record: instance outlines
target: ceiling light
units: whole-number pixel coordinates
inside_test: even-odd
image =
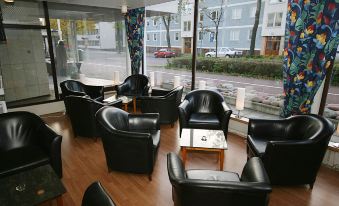
[[[122,5],[121,9],[121,13],[126,14],[127,12],[127,5]]]
[[[14,3],[14,0],[4,0],[5,3]]]

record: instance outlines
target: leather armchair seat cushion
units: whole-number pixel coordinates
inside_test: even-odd
[[[11,175],[29,169],[38,167],[44,165],[48,164],[50,162],[49,158],[39,147],[35,146],[27,146],[18,148],[8,150],[4,152],[0,152],[0,177]]]
[[[187,172],[186,170],[187,179],[207,180],[212,181],[229,181],[240,182],[240,179],[238,174],[237,173],[221,171],[203,170],[188,170]]]
[[[192,113],[189,120],[188,121],[188,125],[191,127],[204,129],[207,127],[210,129],[219,129],[220,127],[220,123],[218,118],[216,114],[210,113]]]

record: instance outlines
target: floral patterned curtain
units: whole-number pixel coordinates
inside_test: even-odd
[[[130,54],[132,74],[139,74],[141,63],[143,61],[144,47],[144,35],[145,13],[145,8],[138,8],[129,10],[128,11],[125,17],[125,21],[127,37],[128,45]]]
[[[284,93],[286,94],[282,116],[287,117],[296,114],[305,114],[310,113],[314,97],[325,77],[328,69],[332,68],[339,40],[338,33],[339,28],[338,11],[339,0],[288,0],[288,7],[286,27],[283,75],[284,73]]]
[[[1,6],[0,7],[0,42],[5,41],[6,41],[6,37],[3,25],[3,20]]]

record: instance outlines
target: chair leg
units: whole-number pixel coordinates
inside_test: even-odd
[[[108,169],[108,173],[111,173],[112,171],[112,169],[108,166],[107,165]]]
[[[309,186],[312,191],[314,184],[314,183],[315,182],[311,183],[310,182]]]
[[[149,181],[152,181],[152,175],[150,173],[148,176]]]
[[[174,127],[174,123],[172,123],[171,126],[172,129]]]

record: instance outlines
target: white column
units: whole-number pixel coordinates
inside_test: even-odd
[[[202,80],[201,81],[200,79],[198,88],[201,89],[206,89],[206,81]]]

